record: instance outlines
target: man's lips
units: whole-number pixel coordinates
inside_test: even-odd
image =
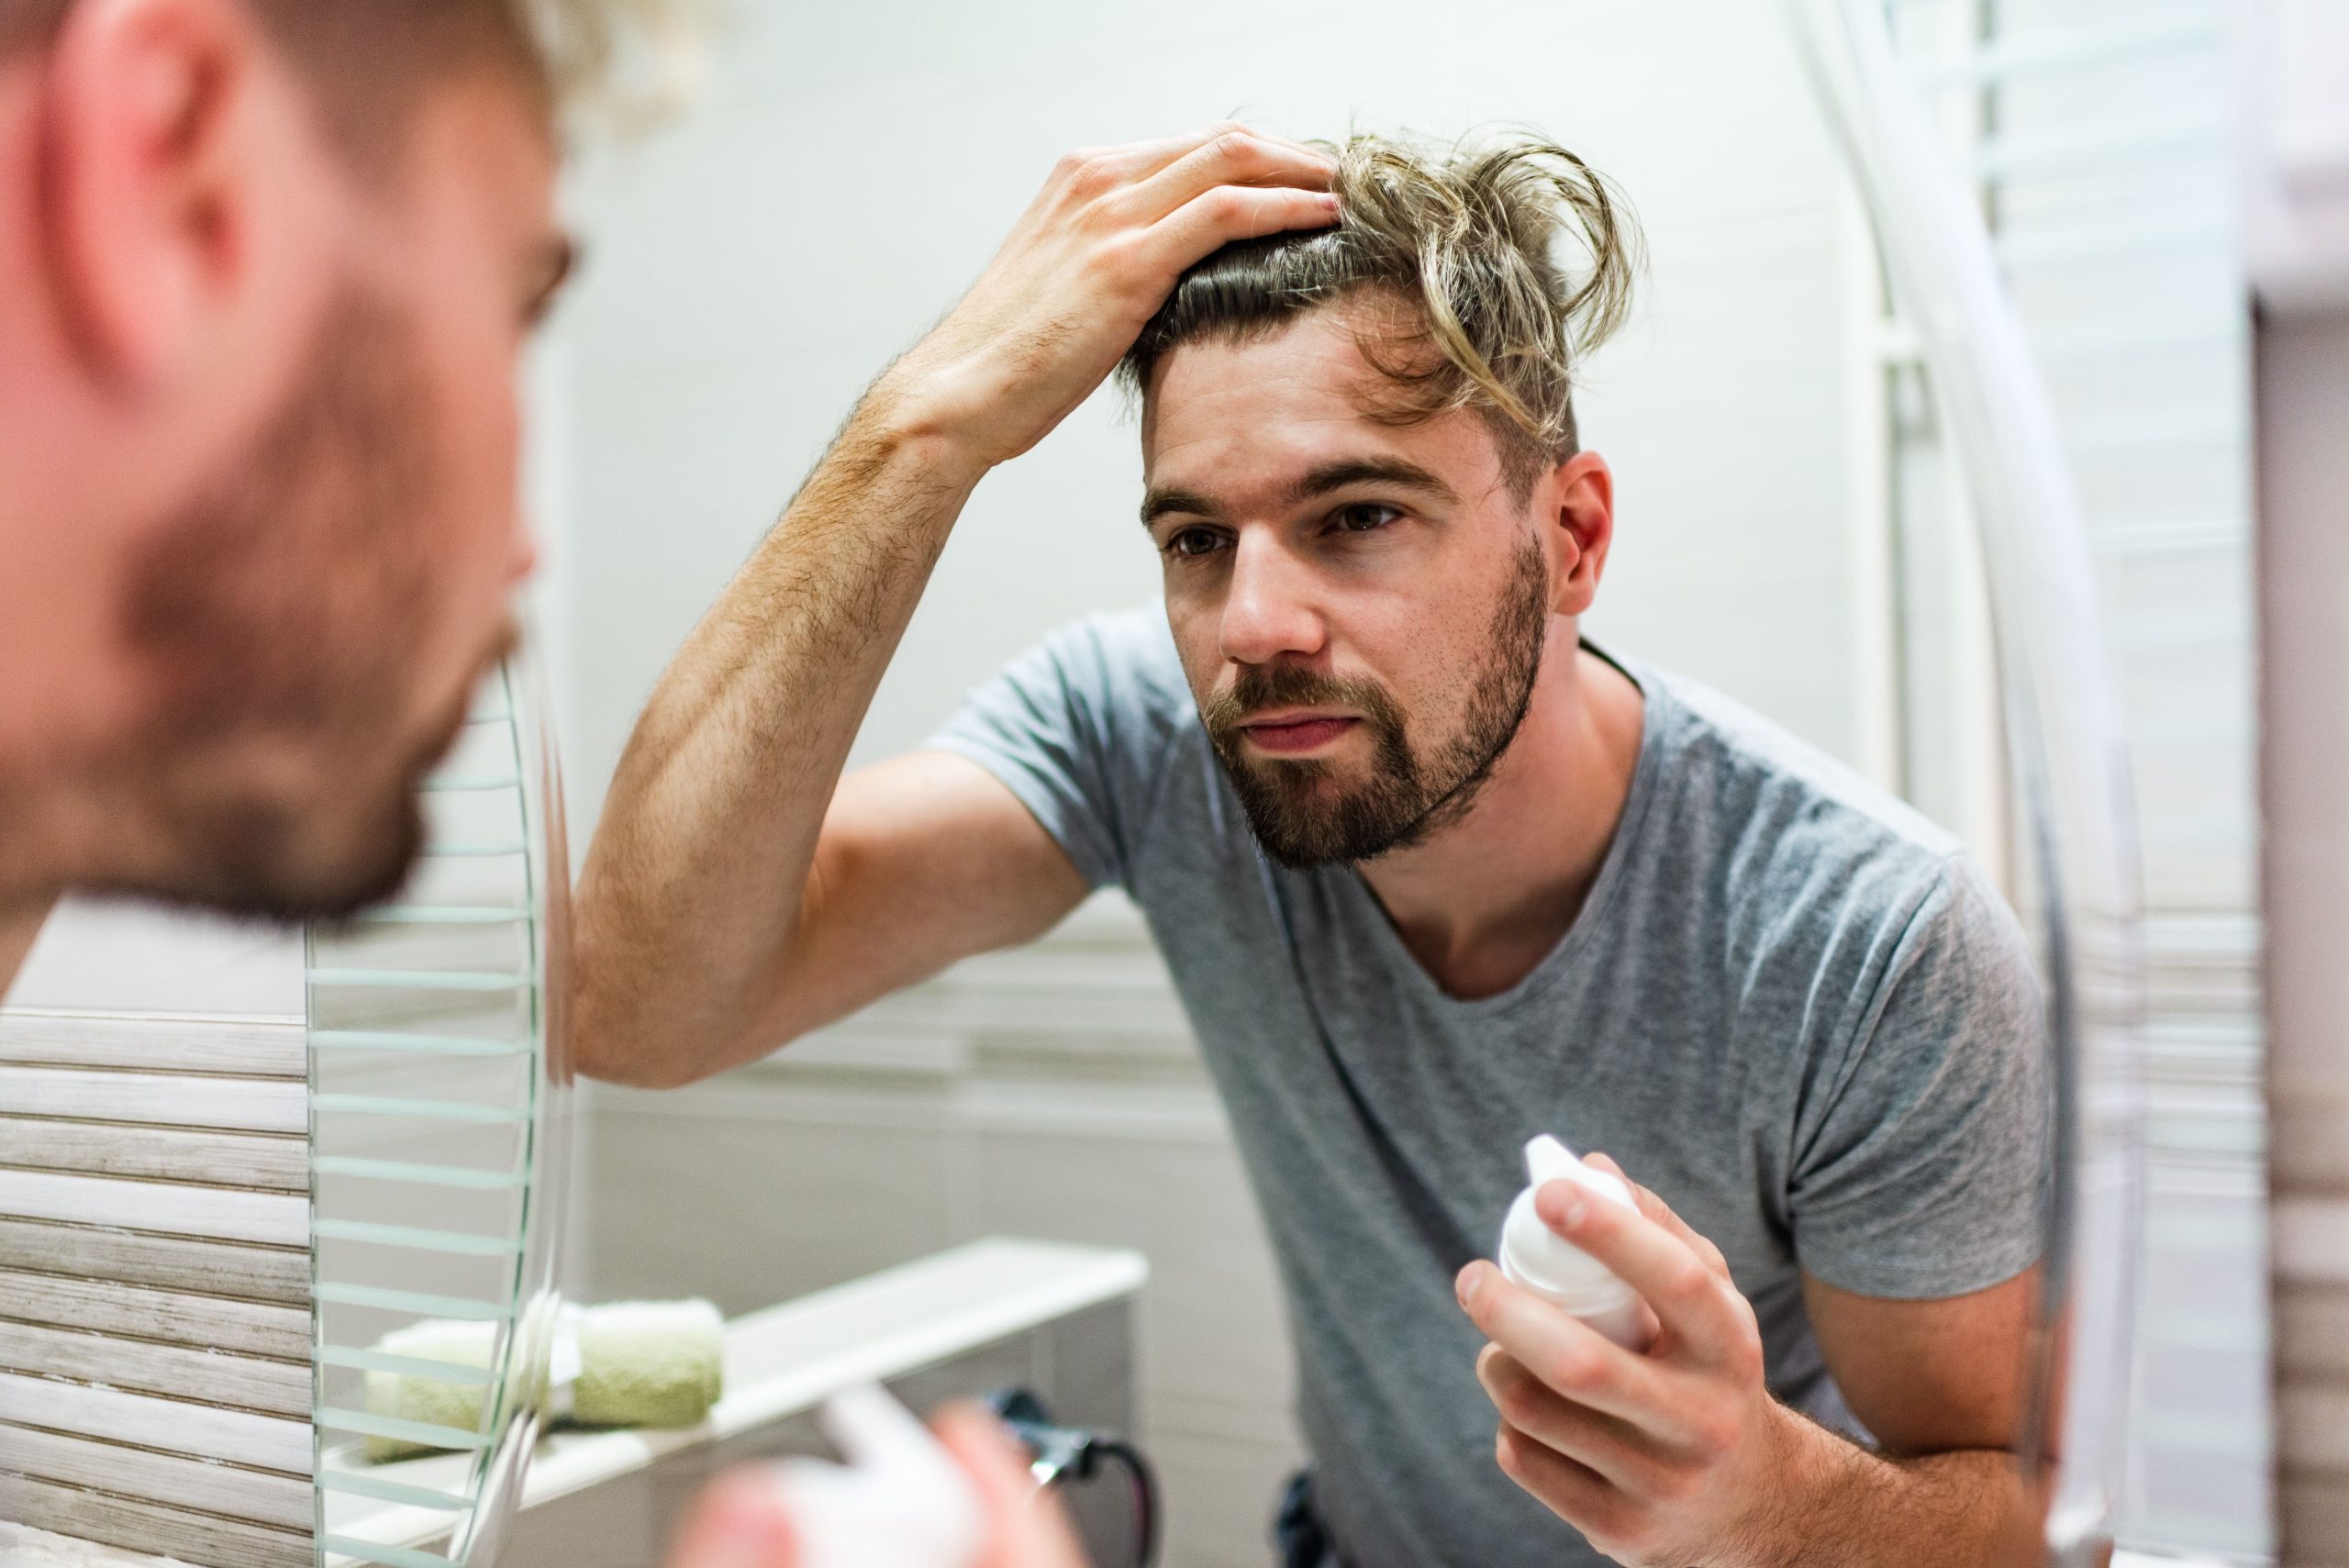
[[[1346,715],[1311,715],[1308,714],[1247,721],[1241,728],[1243,734],[1260,750],[1282,755],[1295,755],[1313,751],[1334,741],[1362,721]]]

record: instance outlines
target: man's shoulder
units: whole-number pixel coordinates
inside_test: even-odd
[[[1803,1014],[1822,995],[1846,995],[1859,1012],[1835,1015],[1856,1039],[1868,1032],[1867,1009],[1917,966],[1957,979],[1967,1007],[1996,1007],[2035,994],[2030,944],[2004,896],[1954,834],[1791,731],[1698,681],[1633,666],[1664,721],[1652,807],[1664,818],[1645,825],[1647,841],[1660,845],[1671,896],[1698,901],[1711,918],[1695,923],[1717,935],[1746,994],[1780,1016]]]
[[[1807,903],[1842,920],[1904,919],[1952,882],[1979,880],[1957,836],[1829,753],[1731,696],[1687,676],[1635,664],[1632,668],[1662,721],[1657,785],[1664,811],[1675,817],[1668,841],[1704,846],[1724,887],[1755,913],[1774,919]]]
[[[1197,712],[1162,606],[1153,603],[1090,613],[1052,631],[1037,651],[1066,692],[1105,719],[1163,732],[1169,726],[1196,720]]]

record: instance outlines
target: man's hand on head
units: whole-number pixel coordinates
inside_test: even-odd
[[[943,439],[982,467],[1003,462],[1032,447],[1103,383],[1191,265],[1234,240],[1330,225],[1338,212],[1329,188],[1337,165],[1325,152],[1241,126],[1223,124],[1170,140],[1072,152],[1063,159],[984,273],[953,311],[877,384],[874,411],[900,429]]]
[[[1644,1353],[1623,1350],[1551,1303],[1510,1283],[1489,1262],[1470,1263],[1456,1282],[1464,1309],[1492,1341],[1478,1356],[1477,1375],[1500,1414],[1496,1456],[1503,1471],[1610,1557],[1633,1568],[1742,1565],[1776,1560],[1776,1521],[1797,1473],[1836,1463],[1843,1445],[1772,1399],[1764,1383],[1764,1356],[1754,1313],[1732,1282],[1723,1255],[1651,1192],[1634,1185],[1640,1211],[1597,1200],[1563,1180],[1542,1187],[1535,1207],[1545,1224],[1629,1283],[1653,1309],[1660,1329]],[[1614,1162],[1595,1154],[1589,1162],[1620,1176]]]

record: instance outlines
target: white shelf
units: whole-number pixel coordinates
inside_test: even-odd
[[[635,1473],[666,1457],[778,1422],[813,1408],[841,1389],[897,1377],[1138,1292],[1148,1277],[1148,1264],[1141,1253],[1010,1239],[987,1239],[737,1318],[725,1329],[724,1396],[701,1425],[684,1429],[556,1432],[540,1441],[522,1495],[525,1509]],[[332,1493],[325,1504],[329,1534],[395,1547],[417,1547],[446,1533],[447,1514]],[[350,1462],[351,1473],[448,1494],[463,1491],[468,1456],[438,1455],[379,1465]]]

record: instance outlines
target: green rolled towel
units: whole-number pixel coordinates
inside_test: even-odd
[[[568,1418],[584,1426],[677,1428],[697,1424],[720,1396],[722,1382],[722,1319],[712,1303],[698,1300],[678,1303],[618,1303],[586,1310],[578,1323],[579,1370]]]
[[[365,1375],[366,1409],[371,1415],[469,1431],[480,1429],[490,1390],[479,1385],[444,1381],[427,1376],[370,1369]],[[495,1350],[496,1324],[436,1321],[420,1322],[385,1335],[375,1349],[388,1355],[486,1369]],[[364,1451],[369,1462],[381,1462],[432,1451],[429,1445],[382,1435],[369,1435]]]
[[[565,1308],[557,1326],[552,1351],[551,1413],[555,1419],[580,1426],[676,1428],[701,1421],[722,1393],[722,1318],[706,1299],[673,1303],[629,1302],[585,1309]],[[418,1374],[370,1370],[366,1375],[366,1407],[370,1414],[472,1432],[480,1429],[490,1390]],[[384,1336],[377,1348],[387,1354],[485,1369],[495,1348],[495,1324],[426,1321]],[[381,1462],[432,1451],[434,1445],[398,1437],[369,1436],[364,1449],[369,1462]]]

